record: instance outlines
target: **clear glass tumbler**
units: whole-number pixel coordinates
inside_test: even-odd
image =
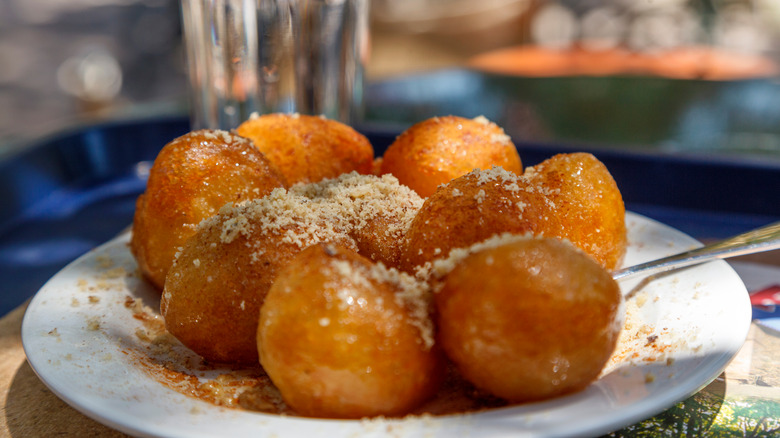
[[[191,128],[233,129],[254,113],[291,112],[323,116],[351,124],[359,122],[363,111],[363,70],[367,55],[369,0],[181,0],[183,27],[189,76]]]

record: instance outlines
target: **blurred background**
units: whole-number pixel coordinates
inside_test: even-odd
[[[179,4],[173,0],[0,0],[0,149],[0,154],[22,146],[27,139],[49,135],[73,124],[125,115],[148,113],[150,109],[166,111],[184,103],[186,85],[179,18]]]
[[[372,0],[372,46],[366,76],[370,82],[391,81],[396,78],[444,69],[464,67],[500,78],[512,77],[529,78],[661,78],[680,82],[691,81],[717,84],[706,93],[711,99],[729,101],[728,111],[756,115],[747,134],[749,149],[780,155],[780,101],[775,89],[780,53],[780,2],[774,0],[428,0]],[[0,0],[0,158],[13,153],[27,142],[84,123],[117,118],[147,117],[154,114],[186,114],[186,84],[178,0]],[[680,93],[666,83],[627,81],[576,83],[578,88],[617,96],[616,102],[639,86],[643,95]],[[721,107],[698,105],[693,98],[681,118],[690,117],[696,129],[718,128]],[[537,132],[542,139],[546,129],[565,133],[565,128],[544,126],[519,133]],[[567,105],[565,97],[536,96],[552,105]],[[452,93],[463,93],[464,82],[452,81]],[[727,93],[721,84],[741,85],[740,92]],[[528,85],[538,90],[551,85],[545,82]],[[589,139],[586,130],[571,134]],[[641,100],[640,105],[652,105],[656,100]],[[383,117],[381,109],[373,112],[374,117]]]

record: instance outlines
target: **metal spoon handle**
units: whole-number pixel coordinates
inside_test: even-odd
[[[697,264],[716,259],[722,259],[776,249],[780,249],[780,221],[709,245],[689,251],[644,263],[624,268],[613,272],[613,278],[616,280],[639,274],[649,275]]]

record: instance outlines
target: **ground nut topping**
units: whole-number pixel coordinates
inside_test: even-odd
[[[397,179],[389,175],[381,177],[362,175],[353,172],[334,179],[327,179],[318,183],[297,185],[289,190],[278,188],[265,197],[248,201],[238,205],[228,204],[221,209],[219,215],[205,220],[200,227],[221,227],[221,242],[228,245],[240,235],[249,238],[256,232],[261,235],[284,234],[286,243],[291,243],[303,248],[317,242],[342,239],[380,217],[389,217],[396,220],[390,222],[384,232],[388,237],[399,238],[405,233],[423,202],[414,192],[398,183]]]

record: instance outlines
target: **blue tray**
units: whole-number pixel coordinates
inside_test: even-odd
[[[0,315],[4,315],[33,295],[46,280],[75,258],[109,239],[131,224],[135,199],[145,188],[145,172],[162,146],[190,129],[187,120],[181,116],[162,119],[126,121],[91,126],[44,140],[0,164],[0,265]],[[661,221],[700,239],[721,238],[780,219],[780,168],[777,164],[737,163],[699,158],[683,158],[621,151],[592,149],[593,153],[607,165],[621,188],[628,209]],[[532,165],[556,153],[584,149],[563,145],[519,143],[518,147],[525,165]],[[364,131],[380,155],[398,134],[364,127]]]

